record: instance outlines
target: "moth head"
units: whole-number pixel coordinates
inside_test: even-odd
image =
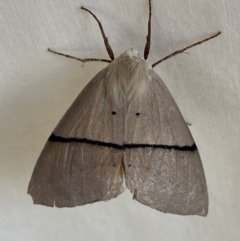
[[[122,55],[122,57],[130,58],[131,59],[145,61],[144,59],[138,51],[132,48],[128,49],[130,50],[125,51]]]

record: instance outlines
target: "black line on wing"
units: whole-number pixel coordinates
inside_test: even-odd
[[[69,137],[69,138],[57,136],[56,135],[52,133],[48,140],[51,142],[56,142],[67,143],[74,142],[81,143],[85,143],[89,144],[102,146],[107,147],[109,147],[122,150],[126,149],[137,148],[154,148],[169,149],[173,149],[183,151],[193,151],[197,150],[197,145],[196,147],[195,143],[191,146],[182,146],[174,145],[148,144],[128,144],[120,145],[113,143],[97,141],[98,140],[93,140],[85,138],[79,138]]]

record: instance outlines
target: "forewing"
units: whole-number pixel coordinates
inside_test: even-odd
[[[118,147],[118,143],[122,145],[123,141],[123,116],[120,109],[117,115],[112,115],[111,103],[107,103],[104,88],[104,69],[95,77],[90,82],[80,94],[58,124],[45,146],[37,162],[29,185],[28,192],[32,197],[35,203],[49,206],[66,207],[70,207],[113,198],[123,191],[122,184],[123,180],[121,168],[122,154],[122,150],[115,148],[111,148],[111,143],[115,143],[115,147]]]
[[[152,80],[150,86],[151,93],[148,97],[146,102],[142,105],[145,107],[139,110],[134,110],[134,106],[130,106],[130,110],[127,115],[127,125],[126,138],[125,142],[127,147],[124,152],[124,159],[126,178],[126,185],[134,195],[135,199],[140,202],[151,207],[164,212],[186,215],[191,215],[195,214],[205,216],[208,210],[208,197],[205,177],[200,157],[189,130],[180,112],[171,95],[164,84],[158,76],[152,72]],[[133,115],[138,111],[140,115]]]

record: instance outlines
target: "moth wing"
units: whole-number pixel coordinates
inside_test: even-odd
[[[164,212],[185,215],[191,215],[195,214],[205,216],[208,211],[208,196],[204,172],[198,151],[190,132],[176,104],[167,88],[163,82],[155,72],[151,71],[152,80],[149,85],[150,90],[149,94],[140,107],[130,106],[126,119],[127,127],[125,143],[133,148],[126,148],[124,152],[124,159],[126,182],[127,188],[133,193],[136,200],[148,206]]]
[[[116,149],[105,146],[100,146],[101,142],[108,143],[118,143],[122,145],[123,139],[123,116],[120,109],[117,118],[112,113],[111,107],[106,100],[104,88],[104,83],[105,69],[94,77],[79,95],[60,121],[45,146],[36,164],[28,189],[28,193],[32,196],[34,203],[48,206],[67,207],[82,205],[96,201],[107,200],[115,197],[123,191],[122,184],[123,180],[121,168],[122,152]]]
[[[87,85],[82,91],[73,103],[71,107],[67,111],[53,132],[55,135],[67,138],[69,137],[74,138],[85,138],[91,140],[95,140],[99,142],[114,143],[119,145],[123,145],[124,125],[124,108],[117,110],[117,115],[112,114],[115,110],[106,95],[105,86],[106,88],[106,82],[105,75],[106,77],[107,68],[105,68],[96,75]]]

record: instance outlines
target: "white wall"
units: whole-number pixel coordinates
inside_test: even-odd
[[[78,62],[46,52],[47,47],[80,57],[108,57],[97,24],[90,15],[78,8],[82,5],[88,7],[101,19],[107,35],[116,55],[131,47],[143,51],[147,29],[148,7],[147,0],[104,0],[98,1],[88,0],[44,0],[40,1],[28,0],[0,0],[0,86],[0,240],[8,241],[101,240],[136,240],[141,241],[150,240],[185,241],[239,240],[240,230],[239,186],[240,180],[240,147],[239,143],[240,135],[240,0],[203,0],[199,1],[189,0],[153,0],[153,22],[152,45],[149,61],[153,62],[176,50],[221,30],[222,34],[217,38],[169,60],[155,68],[171,91],[187,122],[193,123],[190,129],[199,148],[206,175],[210,200],[209,213],[207,217],[190,216],[186,217],[162,213],[142,205],[132,200],[130,193],[126,192],[113,200],[70,209],[60,209],[34,205],[30,196],[26,194],[32,171],[43,145],[60,118],[83,87],[106,63],[88,63],[83,66]]]

